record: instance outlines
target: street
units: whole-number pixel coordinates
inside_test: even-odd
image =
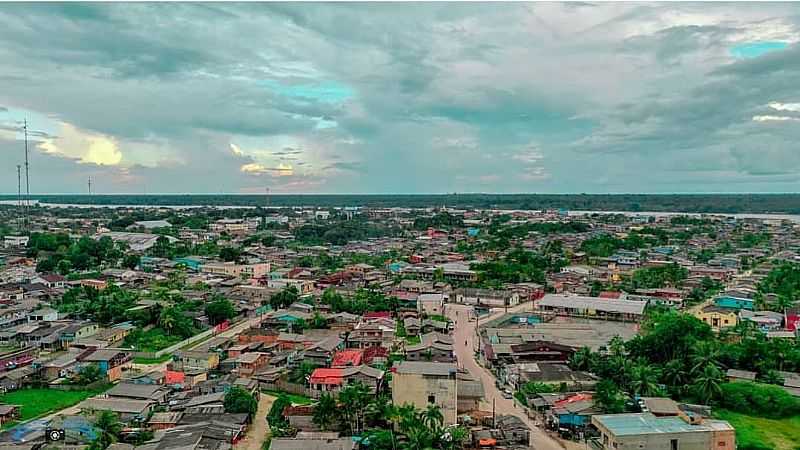
[[[454,333],[454,347],[459,365],[467,370],[475,377],[480,379],[484,387],[485,395],[482,409],[492,411],[492,402],[495,402],[495,409],[497,414],[509,414],[519,417],[531,430],[531,448],[542,450],[580,449],[585,447],[576,443],[556,440],[548,435],[529,418],[523,408],[516,405],[515,400],[503,398],[501,390],[496,387],[494,375],[488,370],[480,366],[475,359],[475,351],[477,343],[476,328],[477,322],[467,320],[473,307],[466,305],[448,304],[446,309],[448,318],[457,322]],[[509,313],[520,312],[531,308],[530,302],[508,309]],[[501,317],[506,311],[500,311],[481,319],[481,323]]]

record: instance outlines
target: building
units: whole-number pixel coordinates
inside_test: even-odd
[[[658,417],[651,413],[634,413],[630,414],[596,415],[592,417],[592,423],[600,433],[600,437],[592,441],[592,446],[597,449],[609,450],[626,449],[671,450],[735,450],[735,430],[728,422],[720,420],[703,420],[696,416],[676,416]]]
[[[537,310],[554,313],[558,315],[575,316],[581,316],[604,319],[627,321],[638,321],[642,319],[647,303],[642,301],[614,299],[607,299],[595,297],[575,296],[569,296],[549,294],[536,302]]]
[[[514,306],[518,304],[520,299],[518,293],[513,291],[473,288],[463,288],[455,291],[455,302],[462,304],[478,305],[494,307],[499,307]]]
[[[437,405],[441,410],[444,417],[444,425],[451,425],[456,423],[457,415],[457,368],[455,364],[449,363],[404,361],[395,366],[392,370],[392,400],[394,405],[399,406],[406,404],[410,404],[420,409],[425,409],[429,404]]]
[[[420,294],[417,299],[417,306],[419,314],[436,315],[443,315],[444,309],[445,298],[444,294],[438,293],[427,293],[425,294]]]
[[[115,242],[122,242],[126,243],[131,251],[142,252],[149,249],[155,245],[160,235],[146,233],[124,232],[106,232],[95,235],[95,239],[99,239],[103,237],[109,237]],[[178,241],[178,239],[171,236],[167,236],[163,236],[172,243]]]
[[[261,278],[270,272],[270,263],[244,264],[236,264],[232,262],[223,263],[219,262],[216,263],[208,263],[200,265],[200,272],[236,278]]]
[[[709,305],[699,310],[694,313],[694,316],[706,323],[710,325],[713,330],[718,331],[723,328],[733,327],[737,325],[738,321],[738,317],[737,310],[721,307],[714,305]]]

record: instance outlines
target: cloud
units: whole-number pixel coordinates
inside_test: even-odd
[[[293,175],[293,169],[291,165],[280,164],[276,167],[268,167],[258,163],[247,163],[240,166],[240,171],[244,173],[256,175],[273,174],[280,176],[289,176]]]
[[[82,163],[113,166],[118,165],[122,162],[123,156],[115,139],[103,135],[80,130],[68,123],[62,123],[59,137],[44,138],[37,146],[48,153],[76,159]]]
[[[17,165],[19,136],[13,125],[25,117],[33,120],[37,170],[51,175],[37,180],[37,190],[81,193],[90,170],[100,192],[262,192],[266,181],[275,192],[470,192],[478,181],[486,192],[602,192],[740,190],[796,190],[796,180],[785,171],[800,170],[794,155],[800,134],[796,81],[800,76],[800,19],[793,4],[602,3],[593,5],[551,3],[378,5],[350,4],[206,4],[95,3],[87,4],[8,5],[0,10],[1,138],[0,168]]]

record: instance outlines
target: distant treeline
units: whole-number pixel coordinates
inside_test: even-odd
[[[261,206],[284,207],[305,206],[328,207],[404,207],[417,208],[432,207],[516,209],[525,210],[558,209],[574,210],[680,212],[695,213],[775,213],[800,214],[800,194],[566,194],[449,194],[427,195],[268,195],[248,195],[198,194],[194,195],[33,195],[32,198],[45,203],[62,204],[188,206],[193,205],[224,206]],[[0,195],[0,200],[16,200],[16,195]]]

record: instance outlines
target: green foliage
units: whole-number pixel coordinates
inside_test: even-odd
[[[234,386],[229,389],[224,398],[223,402],[224,408],[226,413],[247,414],[251,416],[256,413],[258,406],[258,402],[253,395],[240,387]]]
[[[721,395],[718,402],[721,407],[732,411],[772,418],[781,418],[794,416],[800,414],[800,399],[793,396],[780,387],[766,384],[746,382],[721,383]]]
[[[94,426],[98,436],[92,444],[101,449],[105,449],[110,445],[118,441],[123,428],[118,415],[112,411],[102,410],[97,413]]]
[[[369,238],[376,237],[396,236],[401,234],[401,229],[397,227],[378,224],[366,221],[362,219],[339,221],[332,221],[324,223],[307,224],[297,228],[294,231],[295,240],[299,243],[309,245],[320,245],[324,244],[343,245],[351,241],[362,240]]]
[[[595,406],[603,412],[609,414],[616,414],[624,412],[625,408],[625,396],[613,382],[609,380],[601,380],[596,384],[594,398]]]
[[[399,307],[399,300],[395,297],[388,297],[381,292],[376,290],[362,289],[357,290],[353,295],[346,298],[331,288],[327,288],[323,293],[321,297],[321,302],[329,306],[334,313],[345,312],[361,315],[366,312],[383,311],[396,311]]]
[[[216,325],[225,321],[233,318],[236,316],[236,312],[231,302],[224,298],[218,297],[206,304],[204,312],[208,318],[211,325]]]
[[[114,285],[110,285],[106,289],[99,291],[90,287],[75,287],[65,292],[61,298],[54,301],[53,306],[60,312],[72,314],[80,318],[96,321],[102,325],[109,325],[129,320],[127,310],[135,306],[138,299],[138,293],[126,290]]]
[[[241,249],[237,247],[230,246],[226,246],[219,249],[219,257],[223,260],[229,262],[233,262],[238,261],[241,256]]]
[[[312,421],[324,431],[332,430],[337,422],[337,406],[336,399],[332,396],[326,393],[321,396],[315,407]]]
[[[442,212],[430,217],[416,217],[413,223],[413,228],[417,230],[425,230],[429,228],[464,228],[463,217],[461,216],[456,216],[446,212]]]
[[[135,269],[139,264],[141,260],[140,255],[129,253],[124,256],[122,262],[122,266],[129,269]]]
[[[490,284],[532,282],[545,284],[545,272],[555,272],[567,264],[566,260],[557,255],[543,256],[517,247],[501,259],[471,265],[471,269],[478,271],[479,281]]]
[[[288,285],[283,289],[270,297],[269,302],[272,308],[276,310],[287,307],[298,300],[299,296],[299,292],[297,288],[293,285]]]
[[[628,291],[633,291],[637,289],[641,289],[660,288],[668,286],[677,287],[685,280],[688,274],[688,270],[674,263],[673,264],[644,268],[635,271],[623,288]]]
[[[83,385],[88,385],[98,381],[102,379],[103,375],[98,367],[94,365],[87,365],[82,367],[77,373],[74,380],[76,384]]]
[[[579,247],[581,251],[586,253],[589,257],[608,257],[615,253],[619,249],[624,248],[624,241],[620,239],[607,234],[604,234],[599,236],[584,240]]]
[[[273,437],[280,437],[290,435],[291,431],[291,427],[283,412],[287,406],[291,406],[291,402],[287,396],[280,395],[275,399],[267,416],[267,421]]]
[[[773,268],[763,280],[757,286],[759,292],[763,294],[772,293],[785,298],[794,299],[800,297],[800,264],[790,263],[783,263],[777,267]]]

